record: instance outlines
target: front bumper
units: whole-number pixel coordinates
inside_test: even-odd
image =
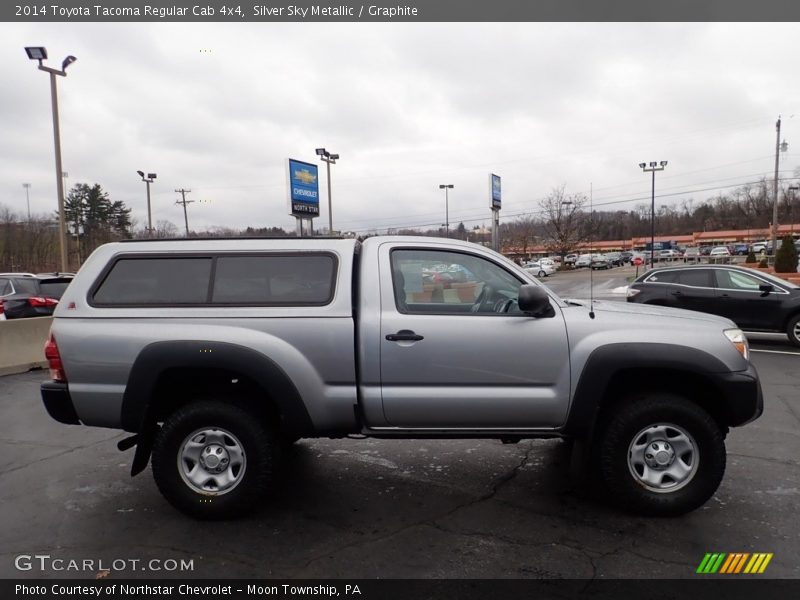
[[[715,383],[721,393],[724,400],[724,407],[727,424],[732,427],[744,425],[755,420],[763,414],[763,395],[758,375],[753,365],[749,365],[748,369],[744,371],[714,374]]]
[[[46,409],[49,415],[56,421],[66,424],[81,424],[74,407],[68,389],[68,384],[50,381],[46,381],[41,384],[41,394]]]

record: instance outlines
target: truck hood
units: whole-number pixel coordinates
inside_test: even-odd
[[[706,313],[681,309],[626,302],[614,301],[595,300],[593,304],[595,313],[614,313],[634,315],[650,315],[660,317],[682,318],[705,322],[731,328],[738,327],[730,320],[724,317]],[[576,305],[588,308],[590,301],[579,299],[566,299],[567,304]]]

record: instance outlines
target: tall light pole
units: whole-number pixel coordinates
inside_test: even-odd
[[[27,218],[29,224],[31,220],[29,190],[31,188],[31,184],[29,183],[23,183],[22,185],[25,190],[26,190],[27,212]]]
[[[66,76],[66,68],[78,59],[69,54],[62,62],[61,70],[50,68],[43,65],[43,60],[47,60],[47,50],[43,47],[24,47],[29,59],[38,61],[38,69],[50,73],[51,99],[53,122],[58,201],[59,223],[59,240],[61,260],[61,271],[65,273],[68,269],[67,264],[67,251],[63,184],[62,173],[61,151],[56,76]]]
[[[783,144],[780,141],[781,119],[780,114],[776,123],[776,139],[775,162],[775,166],[773,188],[773,207],[772,230],[772,245],[773,253],[777,254],[778,211],[778,188],[779,166],[780,151],[786,152],[788,148],[788,143],[784,140]]]
[[[137,173],[146,184],[147,192],[147,202],[148,224],[148,237],[152,237],[153,233],[151,211],[151,207],[150,184],[154,182],[152,181],[157,178],[157,174],[153,173],[148,173],[146,177],[143,171],[139,170],[138,169]]]
[[[449,198],[448,193],[449,189],[453,189],[455,185],[451,184],[440,184],[439,188],[445,190],[446,202],[446,220],[445,224],[446,230],[446,237],[449,238]]]
[[[650,259],[651,268],[654,267],[654,240],[655,218],[654,201],[655,179],[655,172],[663,170],[669,162],[665,161],[655,162],[657,161],[650,161],[649,166],[645,163],[640,163],[639,166],[645,172],[652,172],[651,203],[651,255]]]
[[[327,177],[328,199],[329,225],[329,235],[333,235],[332,207],[331,192],[331,187],[330,164],[336,164],[336,160],[341,157],[337,154],[332,154],[324,148],[317,148],[315,151],[322,161],[327,162]]]

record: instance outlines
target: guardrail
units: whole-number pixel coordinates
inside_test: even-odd
[[[37,367],[46,367],[47,363],[44,356],[44,345],[47,339],[52,321],[52,317],[39,317],[0,321],[0,376],[24,372]]]

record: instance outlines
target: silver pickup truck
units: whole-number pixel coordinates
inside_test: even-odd
[[[377,237],[363,241],[325,238],[211,239],[124,242],[104,245],[93,253],[59,301],[46,351],[52,380],[41,384],[47,412],[59,422],[121,429],[134,434],[117,444],[121,450],[136,446],[131,474],[142,472],[151,459],[155,481],[169,503],[197,518],[229,518],[253,508],[270,488],[282,448],[300,438],[363,435],[380,438],[489,438],[512,442],[528,438],[564,437],[579,442],[596,485],[621,506],[645,514],[678,515],[704,504],[716,490],[725,471],[727,429],[755,420],[762,412],[762,393],[743,333],[728,319],[693,312],[612,302],[585,304],[560,299],[514,263],[481,246],[443,238]]]

